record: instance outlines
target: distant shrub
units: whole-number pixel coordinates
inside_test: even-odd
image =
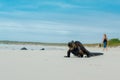
[[[120,42],[120,40],[117,38],[113,38],[115,39],[110,39],[109,42]]]
[[[120,44],[120,40],[118,38],[114,38],[112,39],[111,39],[107,42],[109,42],[109,46],[119,46]]]

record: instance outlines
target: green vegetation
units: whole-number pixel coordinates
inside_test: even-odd
[[[108,41],[108,47],[113,47],[120,46],[120,40],[118,38],[114,38],[109,40]],[[102,46],[104,45],[102,43],[95,43],[93,44],[84,44],[85,46],[92,47],[99,46],[99,44]]]
[[[108,46],[120,46],[120,40],[117,38],[113,38],[115,39],[110,39],[108,42]]]

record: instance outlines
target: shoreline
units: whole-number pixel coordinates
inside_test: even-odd
[[[10,45],[8,44],[13,45],[39,45],[52,46],[67,46],[67,43],[56,43],[42,42],[36,42],[22,41],[14,41],[4,40],[0,40],[0,44],[3,44]],[[112,39],[111,38],[108,42],[108,47],[119,47],[120,45],[120,40],[116,38]],[[84,46],[91,47],[96,47],[100,45],[101,45],[102,48],[103,44],[101,43],[83,43]]]
[[[31,44],[33,45],[29,44],[0,44],[0,50],[22,50],[22,48],[26,48],[26,50],[32,50],[30,51],[37,50],[45,50],[43,51],[48,50],[54,50],[52,51],[61,50],[66,50],[67,51],[68,50],[68,46],[67,45],[65,46],[51,45],[35,45]],[[91,49],[93,52],[95,51],[99,52],[97,51],[103,52],[103,47],[93,46],[86,46],[84,47],[90,51]],[[120,47],[120,46],[116,46],[114,47],[108,47],[108,50],[113,49],[119,49]]]

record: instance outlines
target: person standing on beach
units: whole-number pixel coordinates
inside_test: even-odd
[[[108,40],[107,36],[108,35],[104,34],[103,39],[102,43],[103,41],[103,49],[104,47],[103,51],[106,50],[107,52]]]

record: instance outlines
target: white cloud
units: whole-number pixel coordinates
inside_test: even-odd
[[[55,6],[62,8],[89,8],[89,7],[77,5],[68,3],[60,2],[45,2],[43,3],[42,4],[42,5],[46,5]]]
[[[58,31],[54,31],[57,32],[59,34],[63,35],[67,35],[71,34],[71,32],[66,30],[60,30]]]

